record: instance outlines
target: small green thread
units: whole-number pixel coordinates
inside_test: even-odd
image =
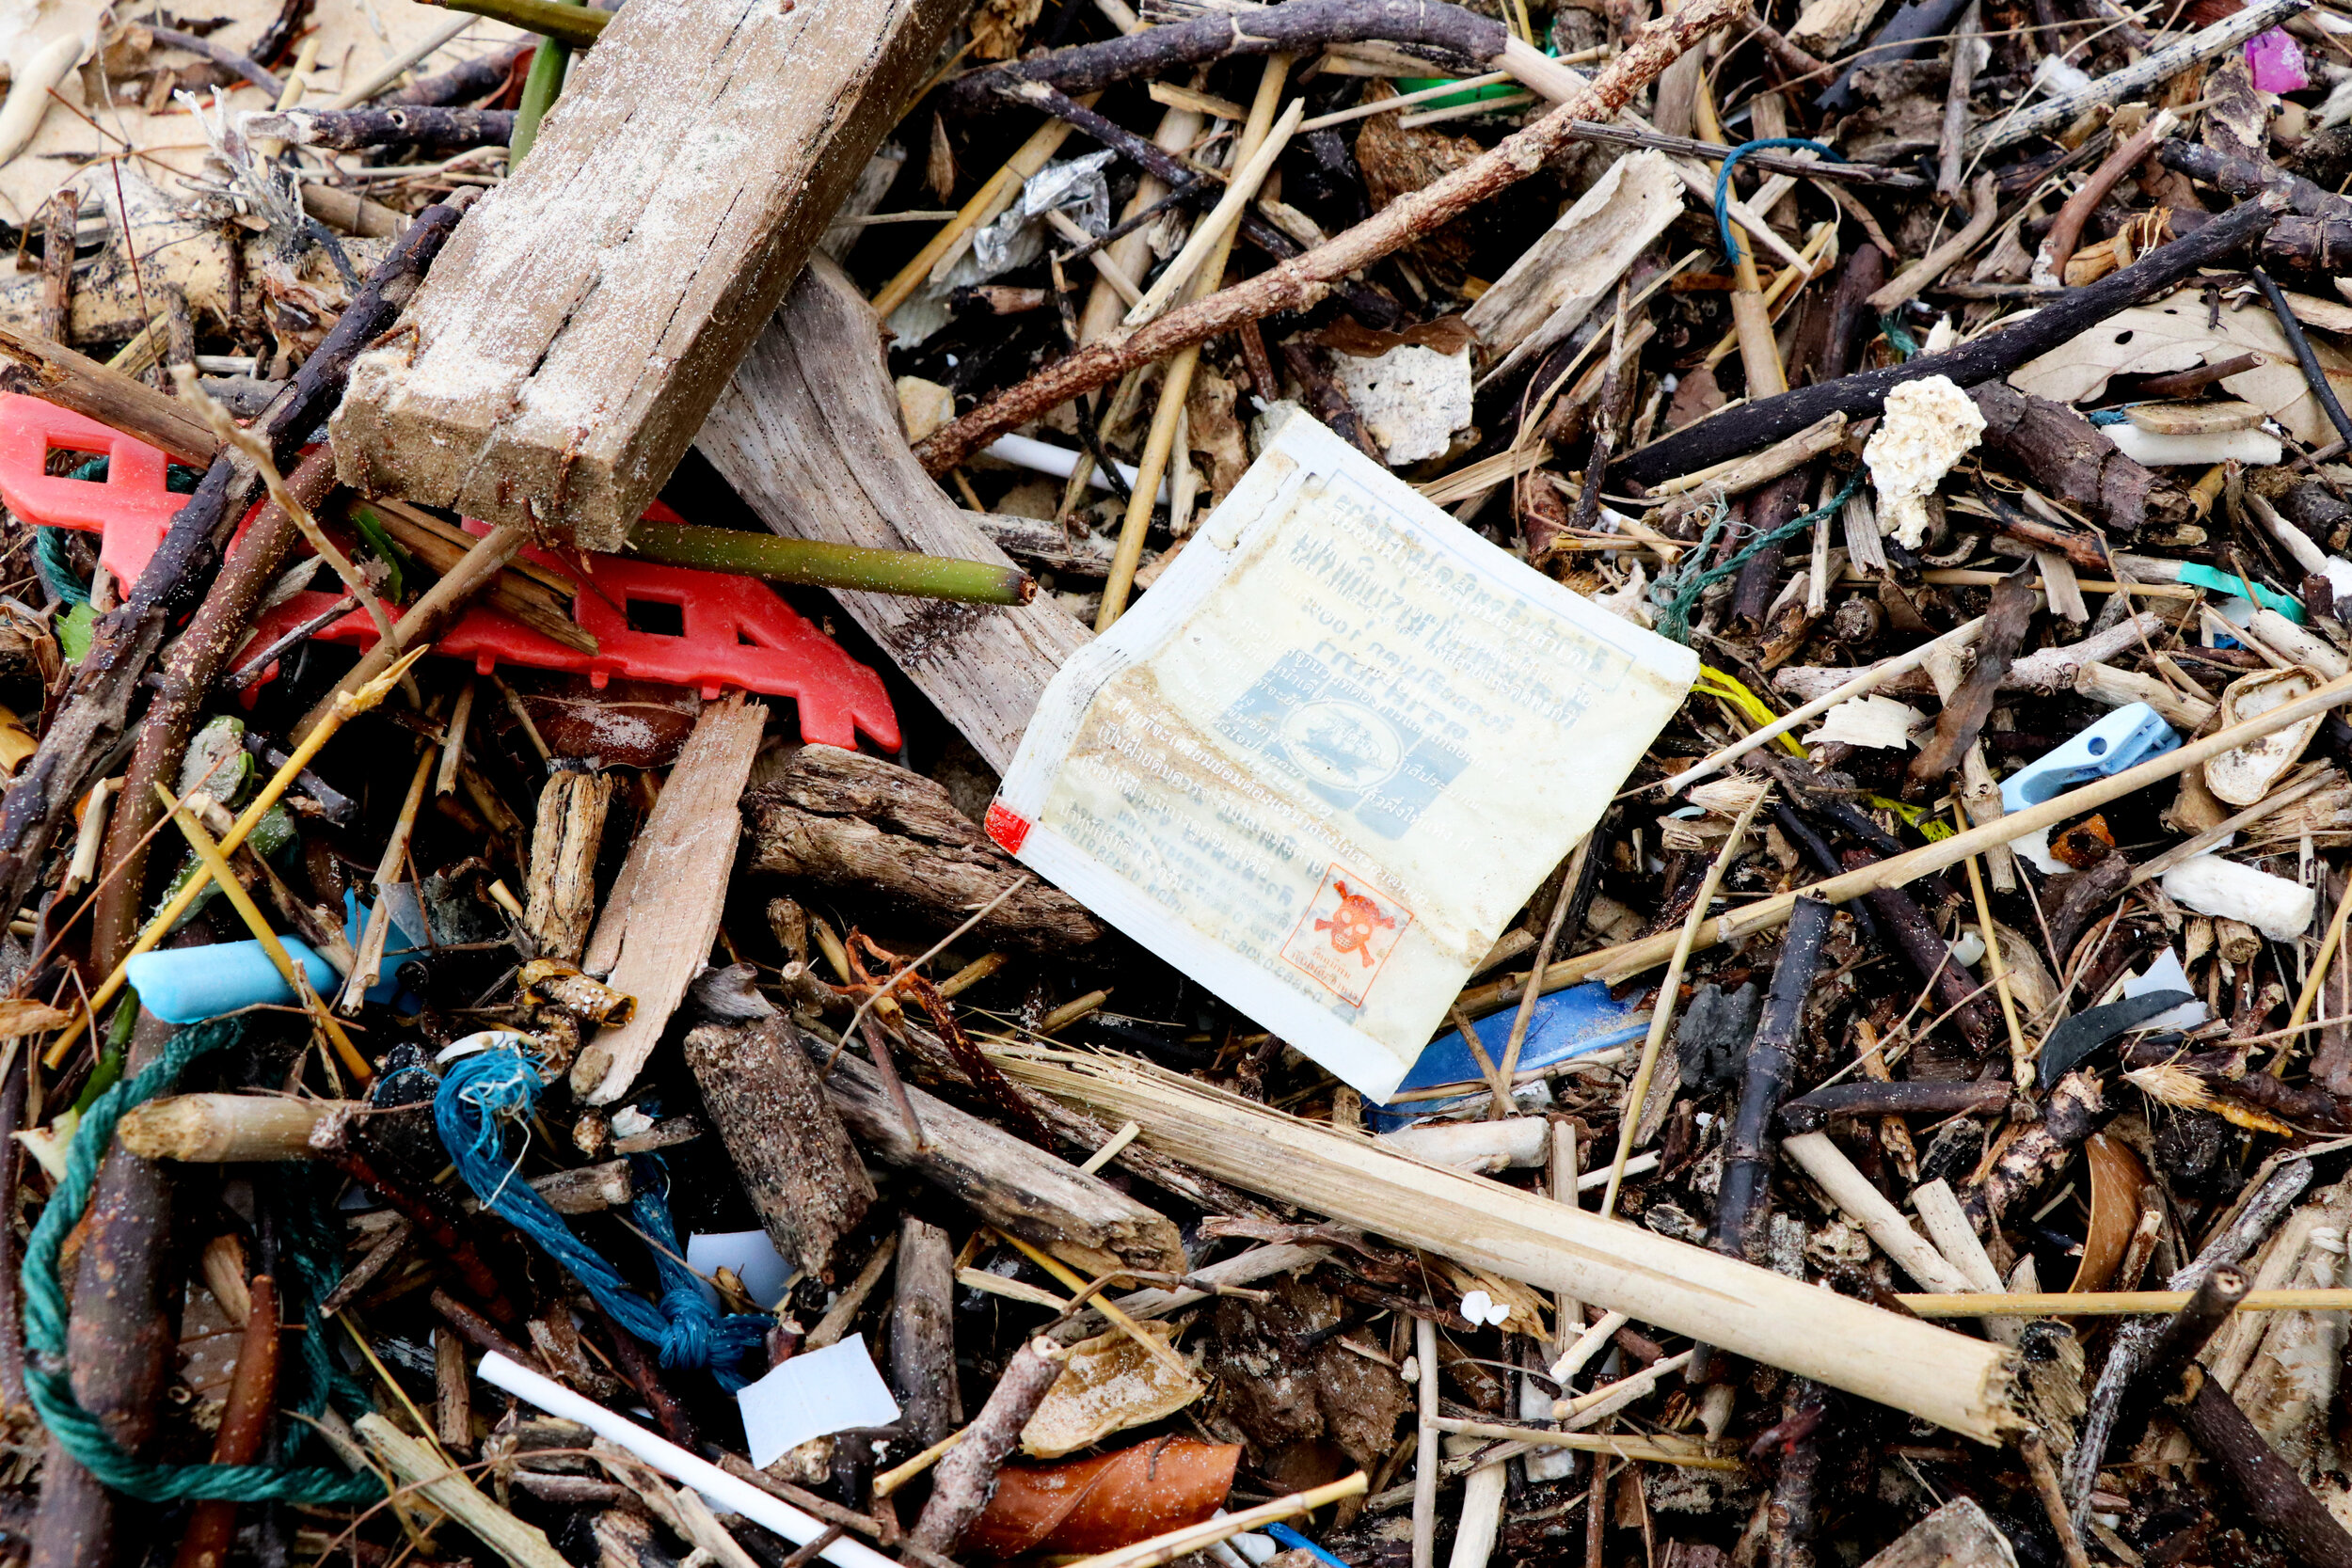
[[[376,1478],[321,1468],[289,1469],[268,1465],[157,1465],[127,1453],[72,1393],[67,1361],[67,1307],[56,1269],[63,1242],[87,1208],[99,1165],[123,1114],[171,1088],[190,1061],[239,1040],[242,1024],[226,1020],[201,1023],[174,1034],[152,1063],[129,1083],[111,1086],[91,1104],[69,1147],[65,1172],[27,1242],[22,1274],[28,1394],[44,1426],[73,1458],[108,1488],[147,1500],[183,1499],[272,1500],[318,1505],[358,1505],[381,1499],[385,1487]]]
[[[1751,541],[1723,563],[1693,574],[1695,564],[1712,553],[1729,521],[1728,510],[1720,506],[1697,545],[1683,554],[1680,564],[1661,575],[1649,590],[1659,632],[1677,641],[1688,644],[1690,616],[1705,589],[1737,573],[1762,549],[1788,539],[1838,512],[1858,490],[1864,472],[1857,467],[1836,496],[1827,502]]]

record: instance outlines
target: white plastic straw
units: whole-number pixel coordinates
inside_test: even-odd
[[[550,1414],[576,1421],[644,1461],[659,1471],[695,1489],[717,1507],[741,1515],[803,1546],[825,1533],[827,1525],[609,1410],[495,1352],[484,1355],[477,1371],[483,1380],[528,1401]],[[862,1543],[845,1536],[828,1545],[820,1556],[842,1568],[899,1568],[893,1560]]]

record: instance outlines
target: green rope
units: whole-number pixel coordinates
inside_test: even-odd
[[[1728,509],[1719,506],[1697,546],[1685,552],[1677,567],[1661,575],[1650,590],[1658,631],[1678,642],[1690,642],[1689,619],[1705,590],[1738,572],[1754,557],[1767,547],[1788,539],[1838,512],[1858,490],[1865,472],[1858,467],[1836,496],[1827,502],[1751,541],[1721,564],[1700,571],[1696,564],[1712,553],[1729,521]]]
[[[63,1242],[88,1207],[99,1165],[122,1115],[170,1088],[190,1061],[239,1040],[242,1024],[224,1019],[199,1024],[174,1034],[152,1063],[129,1083],[113,1085],[87,1109],[69,1147],[65,1172],[27,1242],[22,1274],[28,1394],[45,1428],[74,1459],[108,1488],[146,1500],[182,1499],[273,1500],[317,1505],[358,1505],[382,1499],[385,1486],[376,1478],[323,1468],[288,1469],[268,1465],[161,1465],[140,1460],[119,1448],[104,1426],[73,1394],[68,1369],[67,1305],[56,1269]]]

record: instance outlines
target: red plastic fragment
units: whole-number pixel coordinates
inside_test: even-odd
[[[471,659],[484,674],[501,664],[585,674],[596,688],[618,676],[683,685],[712,700],[730,687],[795,700],[803,740],[852,749],[860,731],[889,752],[902,745],[898,723],[881,677],[840,649],[762,582],[742,577],[599,555],[562,558],[529,548],[525,556],[575,577],[583,563],[594,571],[573,601],[576,620],[600,645],[594,655],[569,648],[485,606],[471,607],[436,643],[437,654]],[[184,499],[166,488],[164,453],[95,421],[25,394],[0,394],[0,498],[24,522],[102,533],[102,562],[125,584],[137,578]],[[305,592],[258,617],[253,645],[262,645],[334,603],[335,594]],[[105,482],[79,481],[45,473],[49,452],[59,450],[110,457]],[[373,624],[357,610],[315,636],[365,650],[376,641]],[[648,515],[676,521],[675,513],[658,505]]]

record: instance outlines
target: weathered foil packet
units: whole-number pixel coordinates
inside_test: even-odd
[[[987,818],[992,836],[1025,863],[1376,1102],[1394,1091],[1506,923],[1600,815],[1697,675],[1692,652],[1608,613],[1479,537],[1310,417],[1295,414],[1136,609],[1068,661],[1046,691]]]

